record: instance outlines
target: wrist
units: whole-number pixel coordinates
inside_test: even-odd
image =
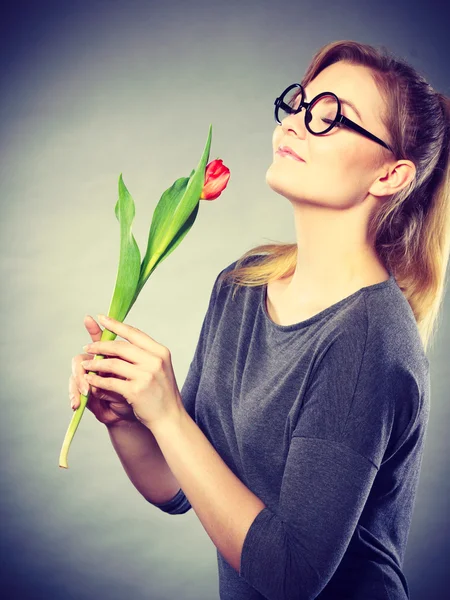
[[[136,420],[127,420],[121,419],[112,423],[106,423],[105,426],[108,430],[129,429],[140,429],[144,428],[147,429],[140,421]]]
[[[162,430],[171,429],[181,426],[184,421],[186,416],[189,416],[183,404],[178,402],[177,405],[170,410],[165,416],[159,419],[155,422],[151,424],[149,428],[156,438],[157,432]]]

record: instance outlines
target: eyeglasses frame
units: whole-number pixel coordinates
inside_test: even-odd
[[[304,87],[299,83],[294,83],[287,87],[274,102],[275,106],[274,115],[276,123],[281,125],[281,122],[278,118],[278,110],[281,108],[290,114],[298,114],[305,107],[305,126],[312,135],[320,136],[328,132],[336,126],[336,124],[340,123],[376,142],[384,147],[394,153],[393,149],[382,140],[342,114],[341,111],[341,103],[338,97],[332,92],[323,92],[317,95],[309,102],[304,102]],[[337,102],[338,108],[337,116],[331,125],[321,133],[313,132],[310,128],[306,115],[309,114],[309,107],[324,95],[331,95],[335,97]],[[283,96],[290,90],[296,87],[300,87],[302,93],[301,100],[299,107],[294,111],[289,105],[282,101]]]

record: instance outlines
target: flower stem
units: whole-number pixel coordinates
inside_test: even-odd
[[[87,396],[80,394],[80,404],[78,408],[74,412],[66,433],[61,450],[59,460],[59,467],[68,469],[67,457],[70,446],[75,433],[82,416],[87,403]],[[89,396],[89,390],[88,393]]]
[[[62,446],[59,459],[59,467],[68,469],[67,458],[70,446],[81,419],[85,409],[90,391],[89,387],[87,395],[80,394],[80,405],[74,412],[66,433]],[[100,341],[113,340],[116,338],[117,334],[105,328],[102,333]],[[94,360],[105,359],[104,355],[99,354],[94,356]],[[89,371],[90,374],[98,374],[94,371]]]

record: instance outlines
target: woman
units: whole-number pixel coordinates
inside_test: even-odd
[[[275,100],[276,127],[273,136],[273,160],[265,177],[270,187],[292,203],[297,243],[257,246],[221,271],[215,281],[196,351],[180,394],[171,369],[170,352],[144,333],[116,321],[105,325],[130,342],[103,342],[87,349],[120,358],[98,361],[87,407],[107,426],[114,446],[132,483],[148,501],[169,514],[181,514],[193,508],[217,548],[220,599],[402,599],[410,597],[402,567],[420,471],[430,403],[429,364],[425,354],[442,302],[450,239],[449,100],[433,90],[410,66],[370,46],[350,41],[337,41],[318,51],[301,83],[289,87]],[[82,391],[84,369],[76,356],[70,384],[71,393]],[[85,322],[93,340],[100,340],[101,330],[92,319]]]

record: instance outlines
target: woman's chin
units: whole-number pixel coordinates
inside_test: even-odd
[[[298,177],[293,176],[292,179],[286,173],[286,169],[279,169],[275,163],[272,163],[266,172],[265,179],[269,187],[274,191],[287,197],[292,197],[298,194],[299,190],[299,181]],[[292,183],[288,183],[290,179]]]

